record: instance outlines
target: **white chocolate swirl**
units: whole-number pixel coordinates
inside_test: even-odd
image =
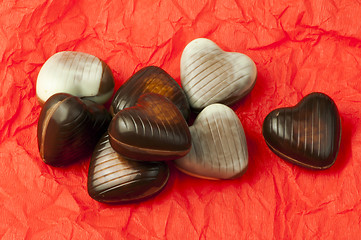
[[[100,59],[92,55],[79,52],[63,51],[65,52],[59,52],[50,57],[43,65],[38,75],[36,87],[36,93],[40,102],[44,102],[51,96],[57,93],[68,93],[80,97],[86,97],[89,99],[98,103],[105,103],[112,95],[114,88],[114,80],[110,68]]]

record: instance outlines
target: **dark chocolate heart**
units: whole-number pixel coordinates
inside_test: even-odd
[[[136,106],[122,110],[115,115],[110,124],[108,130],[112,147],[119,153],[129,158],[136,160],[153,161],[168,160],[172,160],[183,156],[189,152],[191,145],[191,138],[188,126],[184,118],[178,108],[168,99],[158,94],[149,93],[141,96],[137,102]]]
[[[106,130],[112,117],[103,106],[89,100],[81,100],[77,97],[64,93],[60,93],[52,96],[46,101],[41,111],[38,123],[37,136],[40,155],[44,162],[50,165],[59,166],[69,164],[81,159],[87,155],[90,154],[100,137]]]
[[[129,160],[114,151],[114,149],[110,146],[108,134],[105,134],[98,143],[94,151],[89,165],[87,189],[90,196],[97,201],[105,203],[127,203],[132,201],[136,201],[144,199],[154,195],[164,188],[169,178],[169,168],[165,162],[142,162]]]
[[[187,98],[183,90],[173,78],[166,72],[162,69],[158,67],[154,66],[150,66],[143,68],[137,72],[131,77],[119,88],[114,97],[110,109],[110,113],[114,116],[118,112],[126,108],[134,106],[141,95],[145,93],[156,93],[166,97],[174,103],[179,109],[182,113],[185,119],[189,119],[188,118],[190,114],[190,109]]]
[[[304,97],[295,107],[277,109],[268,114],[263,123],[263,135],[267,144],[272,151],[282,158],[298,165],[313,169],[326,169],[333,165],[336,159],[340,144],[341,134],[341,123],[339,113],[337,107],[332,99],[323,93],[312,93]]]

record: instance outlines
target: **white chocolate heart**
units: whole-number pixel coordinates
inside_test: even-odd
[[[44,103],[48,98],[57,93],[68,93],[80,97],[85,97],[90,100],[100,103],[105,103],[112,96],[114,88],[114,81],[112,73],[107,64],[98,58],[92,55],[79,52],[65,51],[63,52],[59,52],[50,57],[43,65],[38,75],[36,89],[36,93],[40,103]]]
[[[257,71],[255,63],[247,56],[243,54],[235,52],[225,52],[209,39],[199,38],[190,42],[185,48],[182,54],[180,70],[181,72],[181,83],[192,107],[198,111],[209,105],[215,103],[222,103],[228,105],[232,104],[248,94],[252,89],[256,81]]]
[[[238,117],[232,109],[222,104],[212,104],[204,109],[198,116],[190,129],[192,140],[192,146],[189,154],[175,161],[176,166],[182,171],[193,176],[210,179],[227,179],[239,177],[246,171],[248,164],[248,154],[246,138],[242,125]]]

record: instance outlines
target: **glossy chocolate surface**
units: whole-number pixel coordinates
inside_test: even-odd
[[[154,66],[149,66],[144,68],[143,68],[137,72],[131,77],[119,88],[114,97],[110,109],[110,113],[114,115],[121,110],[135,105],[138,99],[142,94],[147,93],[154,93],[159,94],[166,97],[174,103],[182,113],[185,119],[188,119],[190,112],[190,108],[185,93],[175,80],[166,72],[162,69],[158,67]]]
[[[228,107],[222,104],[212,104],[201,111],[194,123],[190,128],[192,139],[192,147],[190,153],[179,159],[175,160],[175,164],[179,169],[187,174],[197,177],[211,179],[229,179],[241,176],[246,170],[248,166],[248,154],[246,137],[241,123],[237,115]]]
[[[40,114],[37,131],[38,145],[40,155],[44,162],[53,166],[60,166],[72,163],[85,157],[90,154],[100,137],[106,130],[112,117],[103,106],[89,100],[83,100],[68,94],[60,93],[54,95],[45,102]]]
[[[242,53],[234,52],[226,52],[209,39],[203,38],[199,38],[190,42],[185,48],[182,54],[180,70],[181,74],[181,84],[188,98],[190,104],[192,108],[198,111],[211,104],[216,103],[231,105],[245,96],[252,90],[256,82],[257,72],[256,66],[252,59]]]
[[[114,88],[114,81],[112,72],[107,64],[98,58],[92,55],[80,52],[66,51],[56,53],[45,62],[40,71],[37,79],[36,88],[37,97],[41,105],[54,94],[59,93],[68,93],[75,96],[88,98],[90,100],[100,103],[104,103],[111,98]]]
[[[301,166],[313,169],[326,169],[333,165],[336,159],[340,144],[341,136],[341,123],[339,113],[337,107],[332,99],[323,93],[311,93],[303,98],[297,105],[293,107],[277,109],[268,114],[263,123],[263,135],[267,144],[273,152],[284,159]]]
[[[137,102],[136,106],[125,109],[119,112],[113,117],[108,130],[112,147],[119,153],[129,158],[136,160],[153,161],[168,160],[172,160],[183,156],[189,152],[191,144],[191,138],[188,126],[184,118],[178,108],[170,101],[166,98],[158,94],[150,93],[141,96]]]
[[[129,160],[114,151],[114,149],[110,146],[108,134],[105,134],[96,146],[91,159],[88,174],[88,182],[87,186],[89,195],[94,199],[100,202],[107,203],[126,203],[134,201],[138,201],[152,196],[162,190],[169,178],[169,168],[165,162],[142,162]]]

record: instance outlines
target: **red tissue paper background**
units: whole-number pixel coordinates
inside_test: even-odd
[[[131,0],[127,1],[95,0],[91,1],[51,0],[29,0],[25,1],[5,0],[0,3],[0,234],[3,239],[359,239],[361,231],[361,130],[358,123],[361,117],[361,27],[359,20],[361,4],[354,0],[293,1],[289,0],[173,0],[167,1]],[[89,158],[64,168],[55,168],[44,164],[39,156],[36,133],[40,110],[35,91],[37,75],[43,63],[56,52],[67,50],[93,54],[108,63],[114,74],[117,88],[140,68],[151,65],[160,66],[180,83],[180,57],[185,46],[192,40],[203,36],[214,41],[224,50],[245,53],[253,59],[258,69],[257,81],[252,93],[231,107],[239,117],[245,130],[249,153],[249,169],[240,179],[216,181],[198,179],[185,175],[172,166],[170,179],[164,190],[159,195],[140,203],[110,206],[96,202],[88,196],[86,186]],[[339,154],[335,164],[328,170],[314,171],[295,166],[280,159],[269,150],[264,141],[261,129],[265,116],[275,108],[295,105],[303,96],[316,91],[324,92],[336,102],[342,119],[342,138]]]

